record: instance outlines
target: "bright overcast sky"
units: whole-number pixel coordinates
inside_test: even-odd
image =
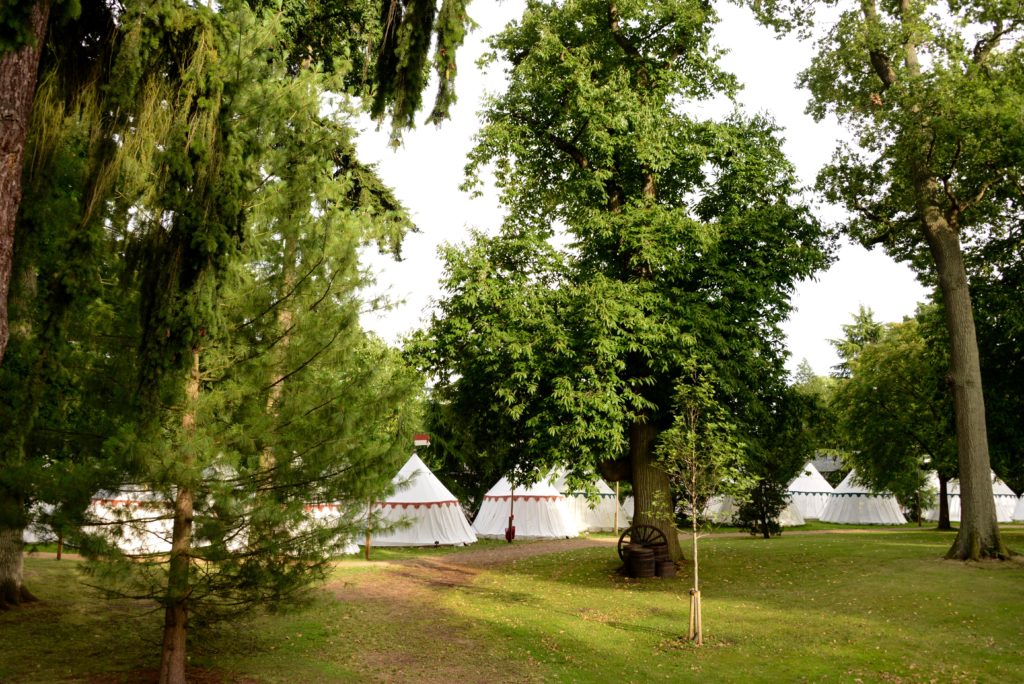
[[[477,0],[468,10],[479,26],[459,53],[456,88],[459,98],[451,119],[439,128],[427,125],[406,134],[403,146],[393,151],[388,145],[387,131],[367,126],[358,143],[361,160],[378,163],[380,174],[411,213],[421,232],[406,237],[402,263],[367,253],[367,262],[379,281],[375,294],[386,293],[399,304],[381,314],[364,316],[364,325],[392,343],[427,322],[432,301],[440,296],[439,281],[444,267],[436,253],[440,244],[464,242],[471,227],[493,233],[503,218],[493,189],[477,200],[459,191],[466,156],[479,123],[476,115],[485,91],[498,92],[503,82],[499,71],[481,75],[474,64],[484,50],[483,40],[522,13],[520,0]],[[748,113],[768,112],[785,131],[785,149],[805,184],[811,185],[819,169],[828,161],[841,130],[833,123],[818,124],[802,112],[809,95],[793,86],[798,72],[808,64],[812,47],[789,38],[781,41],[754,23],[746,10],[719,1],[722,22],[718,31],[718,44],[730,51],[723,59],[723,66],[737,75],[744,88],[738,99]],[[828,340],[842,336],[841,327],[862,304],[874,310],[878,321],[897,321],[910,314],[927,293],[907,267],[895,263],[879,249],[869,252],[858,246],[844,245],[833,268],[798,286],[791,319],[785,326],[790,354],[790,371],[805,357],[818,374],[826,374],[838,361]],[[713,102],[702,109],[710,116],[720,116],[730,108]],[[837,216],[835,209],[825,208],[820,215],[825,219]]]

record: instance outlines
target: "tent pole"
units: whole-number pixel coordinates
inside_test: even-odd
[[[508,543],[512,543],[514,538],[514,486],[512,486],[510,494],[510,509],[508,525],[506,532],[506,536]]]
[[[615,501],[616,505],[614,511],[614,534],[617,535],[619,534],[619,510],[620,506],[619,491],[619,483],[617,480],[615,483]]]

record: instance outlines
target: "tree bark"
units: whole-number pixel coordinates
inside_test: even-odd
[[[939,484],[939,511],[938,530],[952,530],[949,514],[948,485],[949,478],[940,473],[938,474]]]
[[[959,559],[1006,558],[1009,554],[1000,537],[994,502],[978,348],[968,283],[958,234],[935,206],[924,206],[922,213],[923,230],[935,264],[943,297],[946,322],[950,343],[950,382],[953,394],[958,456],[961,505],[961,519],[958,535],[946,557]],[[919,184],[918,193],[923,194]]]
[[[657,431],[650,423],[636,421],[630,426],[630,452],[632,467],[632,479],[634,499],[634,513],[633,524],[647,524],[658,528],[666,535],[671,560],[678,561],[683,559],[683,555],[674,521],[670,482],[667,474],[655,465],[653,458],[653,449]]]
[[[32,43],[12,52],[0,55],[0,364],[3,360],[9,336],[8,303],[16,219],[22,195],[21,181],[24,151],[36,86],[41,52],[50,10],[50,0],[38,0],[30,13],[30,24],[34,39]]]
[[[0,527],[0,610],[37,600],[23,584],[23,530],[19,528],[7,527]]]
[[[165,600],[165,620],[162,649],[162,659],[159,680],[160,684],[185,684],[188,610],[191,590],[189,580],[191,561],[190,553],[193,525],[193,491],[188,487],[180,485],[175,500],[174,517],[168,579],[168,588]],[[182,421],[182,429],[187,434],[194,433],[196,421],[196,407],[200,391],[199,352],[198,347],[192,351],[192,365],[186,389],[186,406]],[[185,468],[191,466],[191,457],[185,456]]]

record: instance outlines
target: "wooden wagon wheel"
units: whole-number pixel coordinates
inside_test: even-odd
[[[643,524],[638,524],[630,527],[623,531],[618,542],[618,555],[623,562],[625,562],[628,545],[635,544],[646,546],[667,545],[667,539],[664,533],[658,528],[651,525]]]

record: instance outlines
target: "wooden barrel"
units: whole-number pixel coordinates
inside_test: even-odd
[[[676,576],[677,572],[677,565],[672,561],[670,560],[656,561],[656,574],[658,577],[667,578]]]
[[[653,552],[655,561],[656,562],[670,561],[669,549],[667,544],[656,544],[648,546]]]
[[[631,576],[641,578],[655,577],[655,564],[654,553],[651,549],[638,545],[630,545],[628,556]]]

